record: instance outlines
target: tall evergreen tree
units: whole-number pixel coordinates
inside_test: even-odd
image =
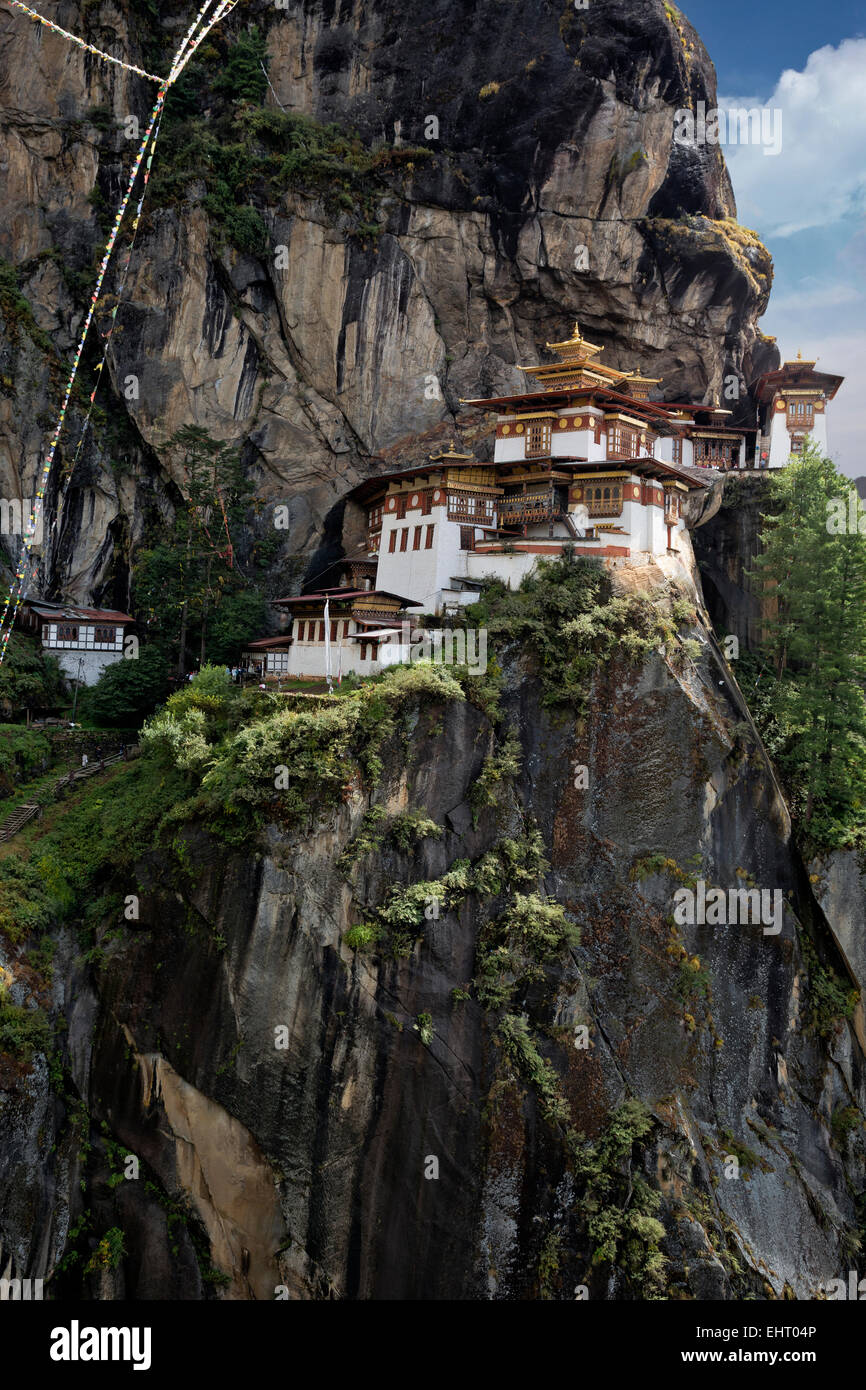
[[[770,616],[766,619],[764,648],[774,667],[773,716],[784,737],[779,758],[789,775],[806,833],[816,843],[836,844],[850,841],[866,824],[866,598],[866,534],[832,525],[832,519],[840,510],[837,499],[847,499],[852,483],[811,445],[771,480],[772,513],[763,516],[762,551],[756,562]]]
[[[241,524],[252,495],[236,449],[212,438],[201,426],[183,426],[167,444],[178,469],[183,471],[184,504],[177,513],[172,529],[159,544],[137,556],[135,590],[137,608],[148,623],[151,632],[167,635],[172,626],[176,634],[178,675],[186,669],[190,634],[194,628],[199,636],[199,663],[206,661],[209,623],[225,596],[236,593],[242,582],[232,550],[232,538]]]

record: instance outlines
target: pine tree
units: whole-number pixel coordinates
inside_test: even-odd
[[[831,528],[828,521],[835,498],[847,497],[852,483],[811,445],[771,482],[772,513],[765,515],[757,567],[772,614],[766,621],[764,650],[776,669],[772,703],[774,719],[785,736],[780,759],[790,778],[806,832],[815,843],[838,844],[851,841],[856,831],[866,826],[866,577],[866,535]]]
[[[245,477],[238,449],[213,438],[201,426],[184,426],[168,441],[167,448],[183,492],[183,502],[178,508],[172,526],[156,546],[140,552],[136,563],[135,590],[137,610],[146,618],[151,632],[166,634],[169,621],[177,621],[177,675],[186,670],[190,629],[195,626],[199,635],[199,662],[204,665],[210,617],[218,610],[223,598],[245,582],[237,567],[232,538],[241,526],[253,493]]]

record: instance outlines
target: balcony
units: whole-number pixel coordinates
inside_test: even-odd
[[[449,505],[447,513],[447,520],[466,525],[472,525],[484,528],[491,528],[496,526],[496,512],[491,510],[483,510],[470,506]]]
[[[556,499],[551,496],[535,496],[504,499],[499,502],[499,525],[504,526],[520,526],[532,523],[560,519],[563,515],[563,509]]]
[[[622,513],[622,500],[618,498],[605,500],[601,499],[588,500],[586,504],[589,517],[619,517]]]

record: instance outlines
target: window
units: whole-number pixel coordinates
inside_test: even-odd
[[[428,489],[421,494],[421,507],[422,515],[430,514],[432,507],[432,491]]]
[[[368,516],[368,530],[375,531],[381,528],[383,512],[383,506],[380,504],[369,511]]]
[[[461,526],[460,531],[460,550],[471,551],[475,549],[474,527],[470,526]]]
[[[528,423],[525,438],[525,457],[535,457],[550,454],[550,447],[551,429],[549,420],[533,420]]]
[[[739,446],[728,440],[717,438],[706,438],[694,440],[694,462],[715,466],[722,465],[731,465],[734,450]]]
[[[325,636],[325,626],[324,621],[320,621],[318,625],[319,629],[318,641],[324,644]]]
[[[675,464],[682,464],[682,436],[678,435],[672,438],[672,462]]]
[[[422,526],[415,526],[413,536],[413,551],[419,550],[421,545],[422,530]]]
[[[636,457],[638,453],[638,435],[636,430],[612,421],[608,426],[608,458],[629,458]]]
[[[405,552],[407,548],[408,534],[408,528],[402,528],[400,534],[400,551]]]
[[[456,521],[476,521],[480,525],[494,523],[496,508],[496,498],[486,495],[475,495],[463,493],[453,493],[448,495],[448,519]]]
[[[433,544],[433,539],[435,524],[428,524],[426,530],[426,534],[425,549],[431,549]]]
[[[58,629],[58,641],[78,642],[78,626],[70,624],[61,624]]]
[[[363,662],[367,660],[367,652],[368,646],[367,642],[362,641],[360,645],[360,660]]]
[[[330,622],[330,640],[332,643],[337,641],[337,633],[338,625],[337,620],[331,619]]]
[[[798,454],[802,452],[804,441],[804,436],[796,434],[792,436],[791,443],[791,450],[792,454]]]
[[[618,516],[622,514],[622,490],[620,482],[605,486],[599,485],[586,488],[586,498],[590,517]]]
[[[804,431],[810,430],[814,424],[814,409],[812,401],[789,401],[787,415],[787,426],[789,430],[794,428]]]
[[[396,548],[397,534],[397,530],[392,530],[389,539],[389,553],[394,553]]]
[[[404,494],[397,497],[396,516],[399,519],[404,518],[406,514],[407,502],[407,496]]]

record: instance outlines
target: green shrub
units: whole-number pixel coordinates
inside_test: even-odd
[[[25,332],[30,339],[46,353],[53,356],[53,349],[48,334],[38,327],[29,302],[20,290],[18,268],[6,261],[0,258],[0,310],[10,342],[13,346],[17,346],[20,340],[21,331]]]
[[[552,1124],[568,1125],[570,1117],[568,1106],[558,1089],[558,1074],[549,1061],[542,1056],[530,1031],[526,1015],[505,1014],[500,1022],[497,1035],[507,1055],[538,1095],[545,1118]]]
[[[522,754],[519,738],[513,730],[509,730],[504,742],[485,759],[481,772],[472,787],[469,799],[475,813],[476,822],[480,808],[496,804],[500,798],[502,784],[518,776],[521,770]]]
[[[168,669],[165,661],[156,648],[145,646],[137,659],[120,660],[105,669],[97,682],[80,698],[81,710],[96,725],[107,728],[136,728],[151,714],[165,697],[168,689]]]
[[[398,849],[405,853],[422,839],[430,838],[439,839],[444,834],[443,828],[421,811],[405,811],[394,816],[387,830],[387,837]]]
[[[64,682],[61,670],[55,658],[43,654],[41,647],[33,638],[15,631],[8,642],[3,663],[0,667],[0,702],[8,701],[14,711],[29,709],[33,712],[54,709],[64,700]]]
[[[838,1107],[834,1110],[831,1120],[831,1130],[834,1142],[841,1148],[845,1148],[853,1134],[864,1126],[863,1116],[857,1107],[852,1105]]]
[[[661,1297],[666,1260],[658,1245],[667,1232],[655,1216],[660,1204],[660,1195],[650,1187],[633,1163],[632,1153],[635,1145],[648,1136],[653,1126],[653,1117],[643,1104],[636,1100],[626,1100],[611,1116],[607,1127],[600,1139],[588,1145],[572,1142],[576,1175],[584,1184],[580,1207],[587,1220],[587,1228],[593,1250],[591,1260],[593,1265],[608,1263],[618,1266],[646,1299]]]
[[[424,1046],[429,1047],[432,1043],[433,1037],[432,1016],[428,1013],[419,1013],[413,1026],[418,1033]]]
[[[0,1053],[9,1053],[19,1060],[29,1063],[35,1053],[49,1053],[53,1042],[53,1031],[46,1015],[41,1008],[32,1009],[15,1005],[5,1000],[0,1000]]]
[[[366,855],[379,851],[388,842],[405,854],[421,840],[427,838],[440,838],[444,834],[442,827],[425,815],[423,811],[407,811],[390,816],[382,806],[375,806],[366,813],[360,829],[341,856],[340,867],[345,872],[349,871],[355,862]]]
[[[572,704],[580,711],[585,708],[591,676],[600,663],[618,654],[631,661],[639,661],[661,644],[676,641],[676,629],[669,615],[646,595],[611,597],[611,580],[597,560],[565,554],[557,561],[541,561],[533,573],[525,577],[517,590],[508,589],[501,581],[486,581],[479,601],[465,610],[465,621],[475,627],[486,627],[490,644],[521,644],[533,654],[544,691],[543,700],[547,705]]]
[[[366,922],[355,925],[346,932],[343,939],[352,950],[362,951],[376,944],[381,934],[381,929],[378,924]]]
[[[567,917],[563,908],[553,900],[534,894],[516,894],[506,911],[484,927],[479,939],[474,985],[479,1002],[486,1008],[495,1009],[507,1004],[531,983],[544,977],[544,965],[579,944],[579,929]]]
[[[43,931],[50,925],[53,909],[58,903],[51,890],[51,884],[36,863],[9,855],[0,861],[0,931],[15,945],[31,934]]]
[[[18,782],[25,780],[28,773],[49,763],[51,758],[51,747],[47,739],[37,731],[14,726],[0,727],[0,794],[13,789]]]
[[[85,1273],[98,1273],[102,1271],[116,1268],[126,1253],[124,1233],[119,1227],[111,1227],[99,1242],[85,1267]]]
[[[831,966],[821,963],[814,945],[805,932],[799,931],[800,944],[808,974],[808,987],[805,998],[806,1030],[826,1041],[831,1040],[839,1030],[843,1022],[852,1019],[861,994],[846,977],[841,976]]]

